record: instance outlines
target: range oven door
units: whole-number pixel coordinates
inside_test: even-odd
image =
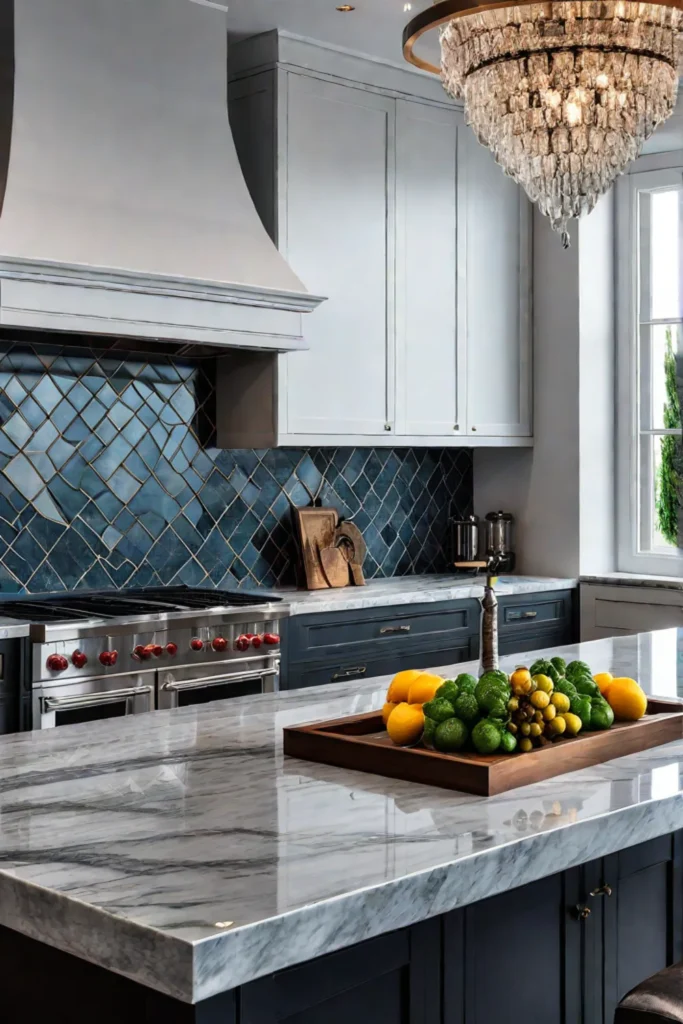
[[[154,710],[155,689],[153,672],[147,672],[58,683],[53,685],[39,684],[34,688],[33,703],[33,730],[52,728],[58,726],[126,716]]]
[[[279,659],[272,657],[233,659],[218,664],[195,666],[179,666],[158,672],[157,689],[157,707],[163,710],[276,691],[279,683]]]

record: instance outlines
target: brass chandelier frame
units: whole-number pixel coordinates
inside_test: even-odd
[[[420,38],[428,32],[438,28],[457,18],[492,10],[546,3],[548,7],[553,0],[504,0],[500,2],[476,4],[472,5],[471,0],[439,0],[414,17],[405,28],[403,34],[403,53],[406,60],[421,69],[436,75],[441,75],[441,68],[425,60],[416,54],[415,47]],[[683,9],[683,0],[641,0],[653,5]],[[636,4],[640,5],[640,0],[621,0],[627,5]]]

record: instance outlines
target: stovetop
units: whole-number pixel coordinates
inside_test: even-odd
[[[241,592],[203,589],[184,586],[133,589],[125,591],[81,591],[68,594],[51,594],[21,598],[0,603],[0,616],[23,619],[36,623],[44,623],[101,619],[127,618],[138,615],[153,616],[220,608],[250,608],[282,601],[280,597]]]

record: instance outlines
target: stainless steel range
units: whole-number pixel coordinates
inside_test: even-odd
[[[278,598],[185,587],[173,587],[115,592],[87,592],[18,599],[0,604],[0,615],[30,620],[30,682],[32,693],[32,728],[41,729],[106,717],[114,717],[269,691],[278,689],[280,654],[279,621],[289,614],[288,606]]]

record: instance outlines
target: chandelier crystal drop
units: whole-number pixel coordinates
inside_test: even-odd
[[[664,3],[640,3],[629,0],[571,0],[567,2],[531,3],[485,9],[470,8],[446,21],[441,28],[441,73],[444,86],[453,97],[464,99],[465,117],[481,143],[490,149],[505,172],[518,182],[568,244],[567,221],[590,211],[615,180],[639,154],[646,139],[670,115],[675,105],[680,65],[683,12]]]

